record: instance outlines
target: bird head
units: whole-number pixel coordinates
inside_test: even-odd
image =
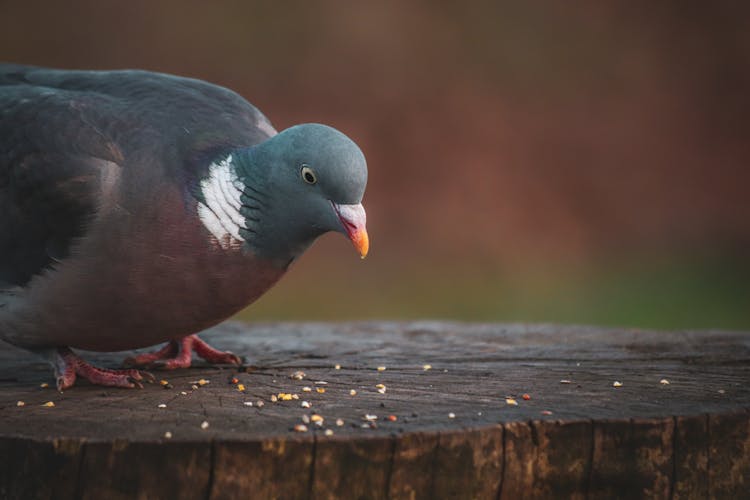
[[[245,217],[245,240],[254,251],[262,256],[290,261],[297,257],[319,236],[330,231],[339,232],[349,238],[362,258],[367,255],[369,247],[365,211],[361,203],[367,182],[367,166],[363,153],[355,143],[341,132],[322,124],[302,124],[287,129],[260,144],[233,155],[237,175],[243,186],[241,214]]]

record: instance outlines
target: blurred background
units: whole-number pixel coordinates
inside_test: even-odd
[[[743,3],[580,2],[574,7],[563,1],[531,2],[273,2],[41,2],[0,2],[0,60],[68,68],[141,68],[196,77],[230,87],[259,107],[279,129],[311,120],[336,126],[358,142],[368,158],[370,178],[365,200],[372,253],[363,263],[340,235],[324,236],[274,289],[239,316],[244,319],[448,318],[483,321],[555,322],[667,328],[750,328],[750,9]]]

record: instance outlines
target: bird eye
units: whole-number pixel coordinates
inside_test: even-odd
[[[301,170],[301,174],[304,181],[309,184],[314,185],[317,181],[316,175],[312,169],[308,165],[303,165]]]

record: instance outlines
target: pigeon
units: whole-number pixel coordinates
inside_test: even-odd
[[[283,276],[295,260],[322,234],[333,231],[347,236],[363,259],[370,248],[362,199],[367,181],[367,163],[361,150],[345,133],[316,122],[297,125],[278,132],[259,110],[234,91],[200,80],[141,70],[90,71],[53,69],[0,63],[0,339],[43,356],[52,365],[60,391],[73,386],[78,376],[96,385],[140,388],[150,366],[170,369],[190,367],[192,351],[210,363],[240,364],[239,356],[212,348],[196,333],[221,322],[256,300]],[[72,350],[117,351],[154,346],[166,342],[161,349],[129,358],[124,369],[103,369],[87,362]]]

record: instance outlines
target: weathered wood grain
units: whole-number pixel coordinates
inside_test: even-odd
[[[48,366],[27,352],[0,345],[0,498],[492,498],[741,498],[750,488],[750,334],[738,332],[659,332],[552,326],[455,324],[438,322],[382,323],[244,325],[230,322],[206,333],[214,345],[245,355],[248,364],[242,370],[202,365],[186,370],[156,373],[171,385],[147,385],[144,390],[106,389],[83,384],[61,394],[41,383],[54,384]],[[114,368],[128,353],[108,354],[83,353],[94,362]],[[314,414],[324,417],[323,426],[307,423],[307,432],[294,432],[293,427]],[[271,402],[278,393],[295,394],[298,399]],[[306,373],[302,381],[289,377],[296,370]],[[245,390],[227,382],[237,376]],[[192,387],[198,379],[210,380],[210,384]]]

